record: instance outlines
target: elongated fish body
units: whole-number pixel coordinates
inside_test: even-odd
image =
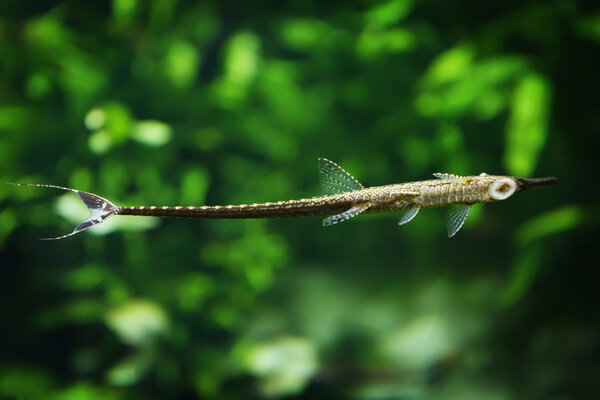
[[[218,206],[129,206],[120,207],[101,197],[94,194],[60,186],[36,184],[20,184],[28,186],[50,187],[72,191],[78,194],[90,211],[90,216],[69,234],[52,239],[59,239],[74,235],[115,215],[206,218],[230,219],[237,218],[268,218],[313,216],[328,215],[323,221],[324,227],[347,220],[359,214],[399,211],[406,211],[399,224],[404,224],[413,219],[421,208],[451,206],[448,216],[448,236],[452,237],[462,226],[468,215],[472,204],[493,202],[506,199],[517,192],[535,187],[549,186],[559,181],[554,177],[531,179],[526,179],[507,176],[482,174],[475,176],[464,176],[442,173],[434,173],[435,179],[365,188],[353,177],[336,164],[326,159],[319,159],[320,180],[325,195],[310,198],[264,203]]]
[[[362,214],[407,210],[415,207],[426,208],[440,207],[455,204],[470,204],[496,201],[490,197],[483,177],[456,177],[464,179],[465,183],[450,179],[439,179],[372,187],[346,192],[303,199],[274,202],[218,206],[148,206],[120,207],[118,215],[137,215],[175,217],[189,217],[227,219],[294,217],[329,215],[342,211],[359,204],[371,204]]]

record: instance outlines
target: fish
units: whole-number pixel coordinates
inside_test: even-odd
[[[558,183],[558,178],[552,177],[526,179],[512,176],[482,174],[471,176],[464,176],[447,173],[433,173],[434,179],[370,187],[365,187],[356,179],[336,163],[324,158],[318,158],[320,182],[324,195],[308,198],[272,202],[234,205],[198,206],[118,206],[106,199],[95,194],[57,185],[29,183],[12,183],[19,186],[29,186],[60,189],[75,192],[87,207],[90,215],[69,234],[42,240],[57,240],[73,236],[116,215],[226,219],[326,216],[322,222],[322,226],[330,226],[350,219],[360,214],[405,211],[398,224],[403,225],[413,220],[421,209],[449,206],[447,221],[447,234],[450,239],[461,229],[469,214],[472,204],[487,203],[505,200],[517,193],[529,189],[550,186]]]

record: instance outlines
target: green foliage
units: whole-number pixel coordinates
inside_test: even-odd
[[[516,176],[529,176],[533,171],[541,150],[547,139],[548,131],[547,123],[550,103],[549,87],[545,79],[535,75],[531,75],[523,77],[514,92],[511,108],[511,117],[507,129],[507,147],[505,157],[505,162],[508,172]]]
[[[344,2],[218,2],[114,0],[110,2],[11,2],[0,9],[0,160],[1,180],[58,184],[96,193],[119,205],[187,205],[247,203],[308,197],[320,194],[317,157],[327,157],[343,166],[366,186],[429,178],[433,172],[511,174],[527,177],[557,175],[562,181],[558,187],[519,194],[504,202],[474,208],[467,224],[451,241],[446,238],[443,211],[423,210],[411,223],[398,228],[399,215],[362,216],[324,230],[319,218],[276,220],[167,220],[121,216],[75,237],[52,243],[35,239],[67,233],[87,214],[76,194],[0,184],[0,397],[31,399],[101,399],[293,397],[304,398],[598,398],[599,353],[596,238],[599,216],[595,179],[599,123],[595,88],[600,20],[597,12],[579,1],[494,3],[391,0]]]

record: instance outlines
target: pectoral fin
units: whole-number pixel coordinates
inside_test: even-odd
[[[369,203],[364,203],[366,204],[361,204],[353,207],[342,213],[330,216],[326,218],[322,221],[323,226],[329,226],[341,222],[345,221],[363,212],[368,209],[372,205]]]
[[[412,209],[411,209],[406,212],[399,222],[398,225],[402,225],[407,223],[409,222],[416,216],[420,209],[421,208],[417,207]]]
[[[447,217],[447,232],[449,238],[453,237],[461,228],[466,220],[468,216],[470,211],[471,205],[458,204],[450,207]]]

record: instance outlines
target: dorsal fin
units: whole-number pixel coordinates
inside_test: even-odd
[[[339,193],[364,189],[363,185],[359,182],[351,175],[335,163],[324,158],[319,158],[319,169],[320,181],[323,192],[326,195],[336,194]]]
[[[445,179],[455,181],[461,181],[461,182],[465,180],[465,177],[463,176],[458,175],[449,173],[433,173],[433,177],[434,176],[439,179]]]

